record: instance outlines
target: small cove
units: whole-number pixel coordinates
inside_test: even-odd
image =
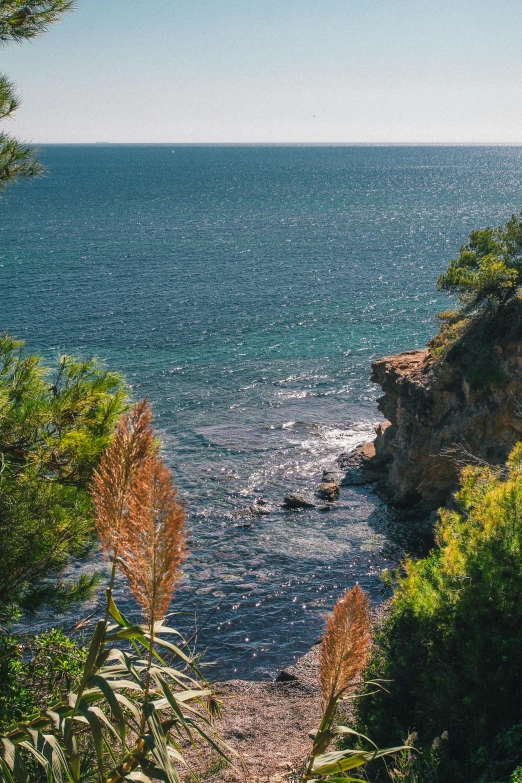
[[[379,356],[422,346],[434,331],[434,313],[447,305],[434,290],[436,278],[474,227],[503,222],[522,202],[522,153],[520,148],[260,147],[45,147],[41,154],[51,173],[45,179],[16,187],[0,204],[2,326],[51,361],[61,352],[96,354],[127,377],[133,398],[150,397],[169,461],[187,506],[191,554],[186,567],[186,578],[172,608],[184,608],[175,620],[187,632],[213,614],[198,636],[198,645],[215,664],[213,675],[265,679],[306,651],[319,635],[323,617],[341,591],[358,580],[376,601],[383,595],[379,572],[396,558],[399,547],[390,541],[388,511],[367,488],[344,488],[334,510],[288,513],[279,507],[288,490],[315,490],[326,463],[371,437],[379,416],[375,402],[379,392],[369,383],[370,362]],[[270,515],[253,518],[248,507],[261,498],[275,508]],[[134,612],[124,585],[117,585],[122,610]],[[43,627],[53,619],[42,615],[33,625]]]

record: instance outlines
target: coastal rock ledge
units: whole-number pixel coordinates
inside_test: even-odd
[[[451,504],[452,495],[457,488],[460,470],[464,464],[486,462],[493,465],[504,463],[510,451],[522,435],[522,342],[508,344],[501,341],[488,347],[494,357],[495,373],[474,378],[458,358],[438,360],[427,350],[416,350],[380,359],[372,364],[371,380],[382,388],[384,395],[378,400],[378,408],[388,420],[376,428],[376,440],[338,459],[339,466],[347,472],[343,484],[377,480],[376,490],[387,501],[402,511],[403,516],[421,522],[435,517],[434,511],[441,506]]]

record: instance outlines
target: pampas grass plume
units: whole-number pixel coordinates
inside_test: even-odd
[[[129,498],[128,515],[120,540],[120,566],[128,580],[132,593],[142,609],[144,618],[150,624],[163,617],[167,611],[180,575],[180,567],[185,555],[185,545],[184,528],[185,514],[183,506],[177,499],[177,490],[174,486],[170,471],[156,453],[145,460],[135,476]]]
[[[352,589],[347,591],[337,602],[327,621],[326,631],[322,643],[319,660],[319,683],[325,704],[339,698],[353,687],[366,663],[370,642],[370,623],[369,600],[357,583]]]
[[[93,498],[96,514],[96,529],[105,554],[108,558],[112,558],[118,551],[121,532],[128,512],[128,497],[135,473],[146,458],[157,451],[154,439],[151,409],[146,399],[135,404],[128,413],[120,418],[116,431],[101,459],[93,478]]]

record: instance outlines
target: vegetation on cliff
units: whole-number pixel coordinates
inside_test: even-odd
[[[438,278],[438,289],[458,294],[462,313],[475,313],[490,308],[501,307],[518,294],[522,281],[522,210],[518,215],[514,214],[504,226],[473,231],[470,235],[468,243],[461,247],[459,257],[451,261],[447,271]]]
[[[495,353],[491,349],[496,339],[502,342],[521,338],[522,334],[522,305],[520,299],[522,280],[522,212],[513,215],[505,225],[493,228],[489,227],[471,233],[467,244],[461,247],[459,257],[451,261],[446,271],[438,279],[438,289],[458,295],[458,309],[438,314],[440,325],[439,333],[429,342],[430,354],[460,365],[469,382],[476,385],[495,380],[499,382],[505,380],[498,371]]]
[[[369,676],[389,679],[388,694],[377,693],[360,703],[358,726],[379,743],[417,731],[421,748],[428,752],[434,739],[444,732],[450,734],[441,759],[440,780],[446,782],[507,781],[522,758],[522,444],[515,446],[505,469],[467,466],[462,472],[462,486],[456,497],[456,510],[441,510],[434,551],[420,561],[406,560],[401,571],[395,577],[395,590],[390,613],[377,636],[368,672]]]

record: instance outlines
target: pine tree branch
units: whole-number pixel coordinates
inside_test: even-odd
[[[74,6],[74,0],[36,0],[32,1],[16,0],[0,0],[0,45],[13,41],[18,42],[43,34],[49,25],[57,21]]]

